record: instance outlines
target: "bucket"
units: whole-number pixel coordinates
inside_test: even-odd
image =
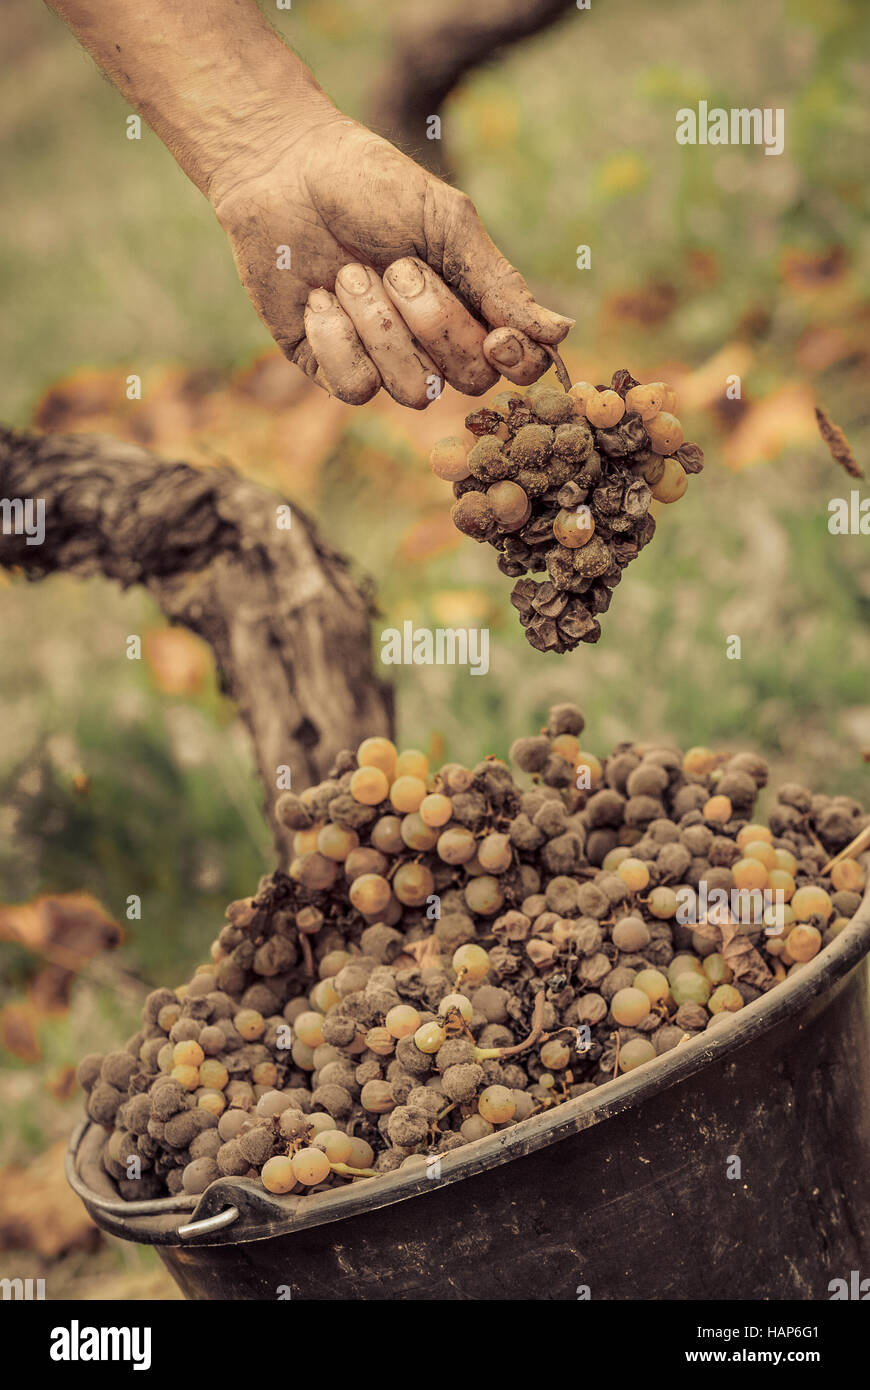
[[[402,1170],[313,1196],[274,1196],[249,1180],[222,1178],[201,1194],[125,1203],[98,1162],[104,1129],[86,1121],[74,1133],[67,1154],[67,1177],[99,1228],[127,1240],[153,1245],[183,1292],[190,1299],[455,1300],[460,1299],[823,1300],[855,1270],[870,1277],[870,979],[870,888],[856,916],[828,948],[783,983],[706,1033],[576,1099],[442,1156],[430,1168]]]

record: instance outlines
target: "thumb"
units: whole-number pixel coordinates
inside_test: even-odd
[[[451,229],[451,237],[444,251],[444,274],[449,283],[454,284],[486,321],[493,327],[513,327],[538,342],[553,346],[563,340],[575,321],[542,306],[535,300],[524,279],[497,248],[485,230],[470,200],[461,194],[463,206]]]

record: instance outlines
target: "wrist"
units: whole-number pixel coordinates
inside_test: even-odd
[[[335,109],[308,69],[271,29],[253,0],[210,0],[205,10],[171,0],[48,0],[94,57],[97,63],[161,138],[189,178],[214,203],[227,183],[254,176],[280,141],[285,147],[313,124],[336,116]]]
[[[283,157],[314,128],[343,118],[310,73],[293,55],[288,53],[285,57],[290,60],[273,71],[243,105],[233,102],[229,111],[218,113],[213,130],[203,138],[208,150],[206,175],[198,184],[215,209],[238,187],[269,173],[278,158]]]

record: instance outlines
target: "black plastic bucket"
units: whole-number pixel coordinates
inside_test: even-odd
[[[200,1196],[122,1202],[98,1162],[103,1129],[86,1122],[72,1136],[67,1159],[68,1179],[101,1229],[128,1240],[154,1245],[186,1296],[196,1299],[579,1299],[828,1299],[835,1280],[870,1276],[870,1016],[870,889],[855,919],[813,962],[715,1029],[573,1101],[444,1156],[434,1168],[399,1171],[315,1196],[273,1197],[251,1181],[223,1178]]]

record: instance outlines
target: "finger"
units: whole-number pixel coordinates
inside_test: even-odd
[[[355,405],[363,404],[372,398],[381,387],[381,378],[377,368],[367,355],[352,322],[333,294],[319,287],[309,294],[304,317],[306,336],[319,366],[317,377],[327,384],[331,393],[344,402]]]
[[[431,358],[414,340],[404,321],[385,291],[379,276],[361,264],[351,263],[339,270],[336,282],[336,295],[341,306],[350,318],[369,357],[376,367],[389,394],[402,405],[422,410],[440,394],[442,378]]]
[[[467,395],[481,395],[497,383],[499,373],[486,361],[483,350],[486,329],[467,310],[433,271],[419,259],[408,257],[392,263],[384,273],[383,281],[386,292],[399,310],[408,327],[442,371],[450,385]]]
[[[317,360],[306,338],[303,336],[292,351],[285,349],[285,354],[309,379],[316,380],[319,368]]]
[[[514,384],[523,386],[531,384],[547,371],[552,364],[552,359],[546,350],[523,333],[513,328],[500,327],[493,330],[484,340],[483,349],[485,356],[498,372]]]
[[[296,350],[289,359],[304,372],[307,378],[329,395],[333,394],[332,389],[324,377],[317,361],[306,338],[303,337]]]
[[[452,225],[449,241],[444,253],[445,277],[449,285],[454,285],[492,327],[507,326],[517,328],[536,341],[554,346],[565,337],[575,322],[538,304],[522,277],[499,251],[486,232],[470,199],[459,194],[458,212]]]

